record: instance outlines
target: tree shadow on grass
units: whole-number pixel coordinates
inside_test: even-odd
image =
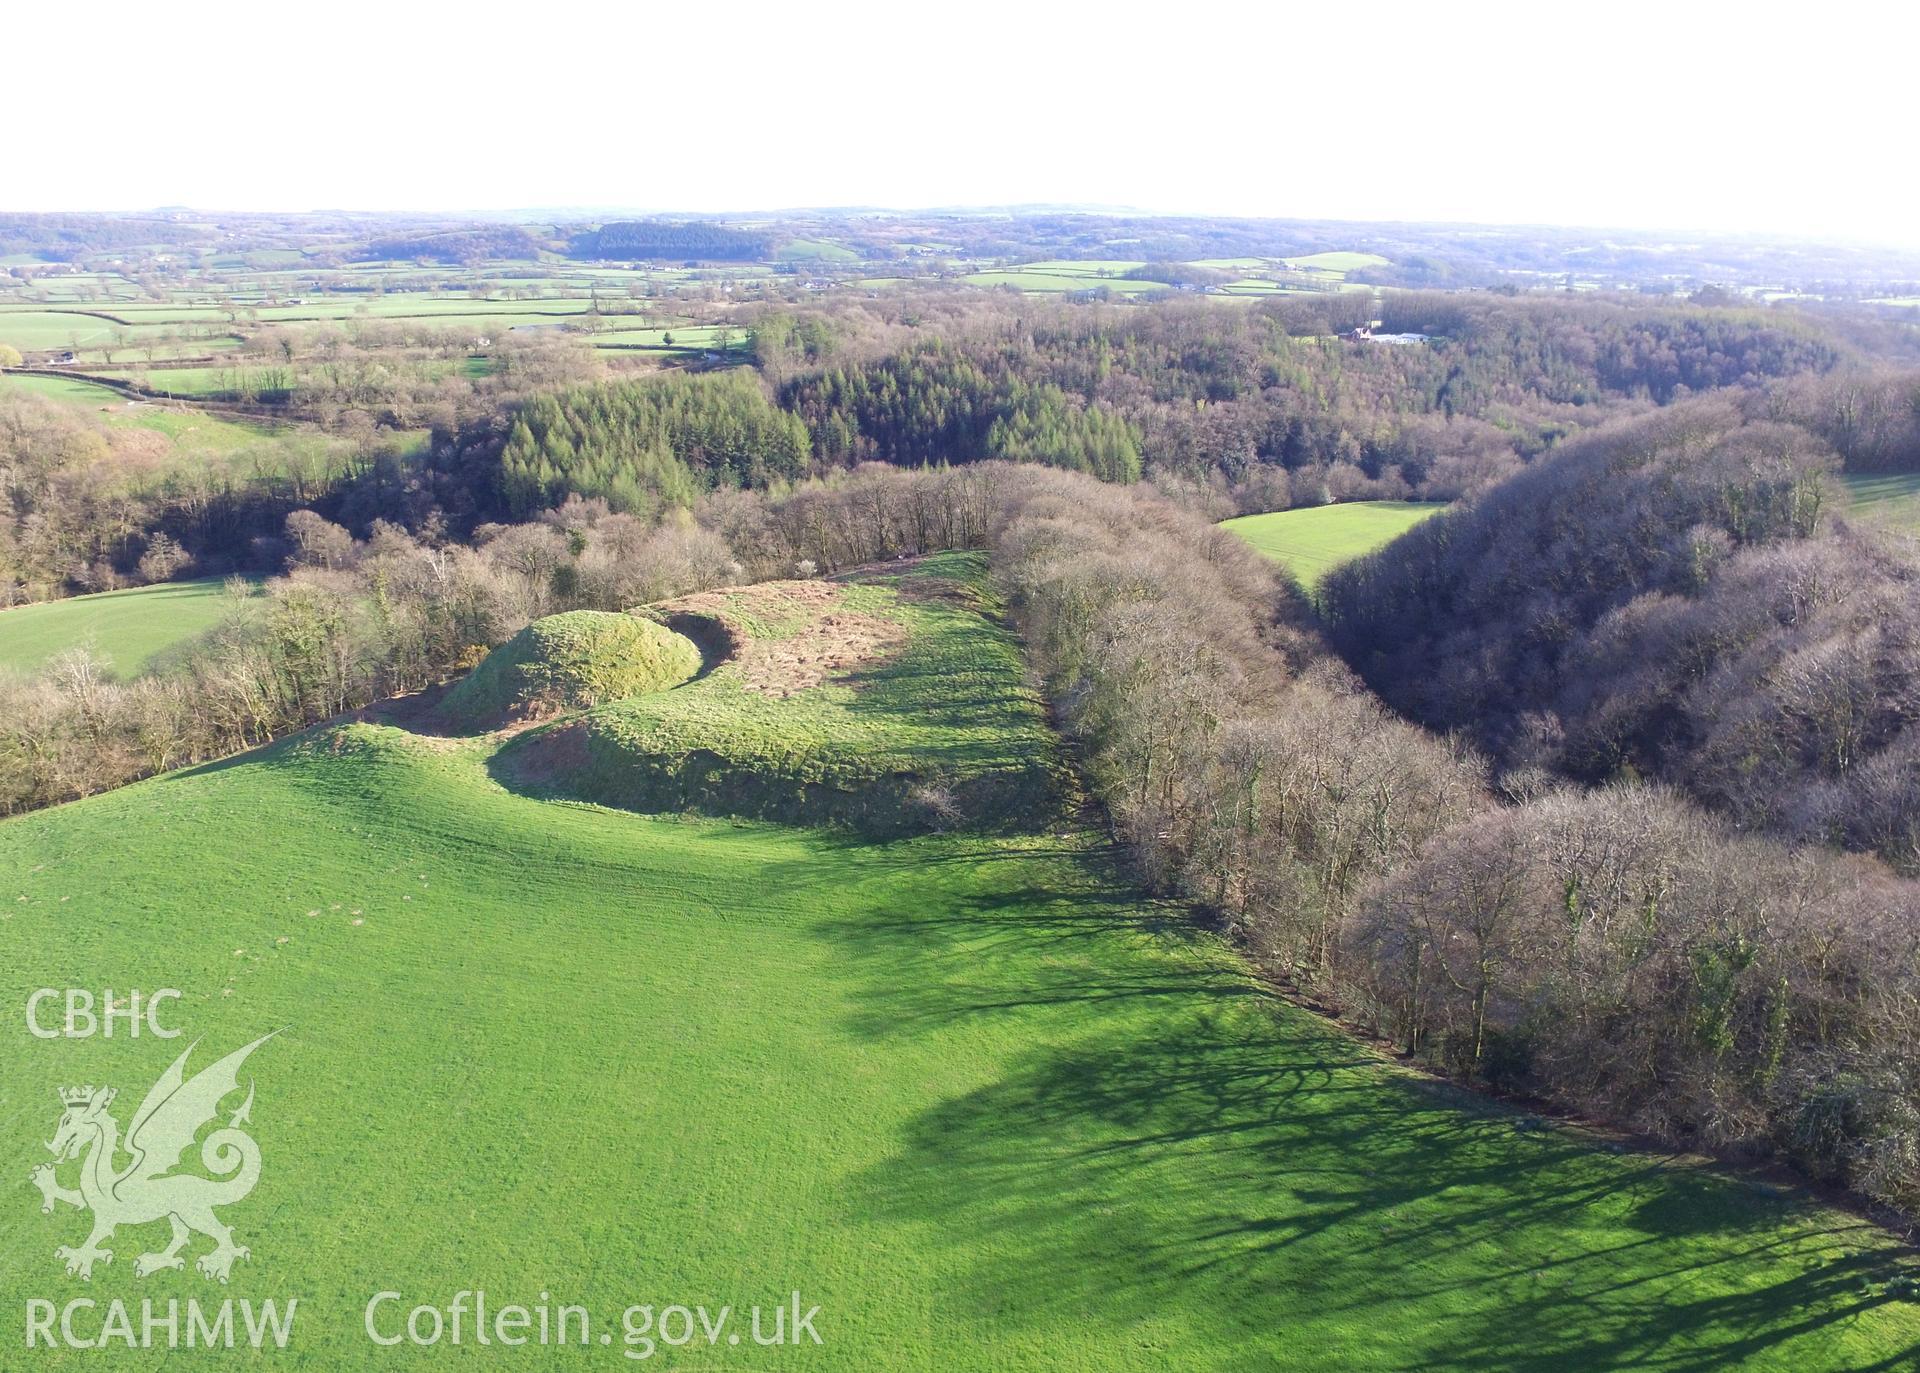
[[[1393,1068],[1304,1012],[1276,1004],[1199,935],[1165,927],[1154,908],[1119,900],[1108,883],[1058,862],[1024,873],[1010,866],[937,912],[875,910],[820,925],[819,934],[860,964],[852,1026],[877,1043],[1016,1023],[1032,1046],[984,1086],[929,1107],[913,1120],[897,1154],[860,1176],[850,1205],[858,1215],[911,1226],[953,1275],[941,1296],[955,1318],[1011,1326],[1068,1324],[1094,1343],[1152,1329],[1226,1367],[1672,1370],[1687,1373],[1741,1366],[1802,1370],[1908,1368],[1920,1353],[1920,1309],[1883,1295],[1896,1261],[1868,1224],[1758,1190],[1687,1160],[1607,1152],[1579,1130],[1517,1130],[1517,1114],[1494,1102]]]
[[[960,1285],[947,1296],[963,1309],[1041,1316],[1091,1313],[1097,1331],[1184,1311],[1201,1335],[1213,1324],[1243,1331],[1243,1351],[1318,1369],[1400,1366],[1527,1370],[1613,1368],[1720,1369],[1794,1342],[1791,1367],[1862,1368],[1859,1354],[1799,1338],[1852,1327],[1883,1301],[1860,1282],[1887,1274],[1883,1256],[1831,1257],[1848,1224],[1755,1202],[1726,1179],[1695,1180],[1694,1165],[1638,1157],[1620,1160],[1573,1139],[1516,1132],[1507,1116],[1439,1098],[1322,1037],[1246,1033],[1256,1015],[1186,1016],[1162,1033],[1113,1033],[1063,1049],[1035,1050],[998,1082],[930,1109],[915,1122],[901,1154],[863,1178],[860,1205],[888,1218],[923,1223],[934,1244],[948,1243]],[[1678,1186],[1701,1212],[1685,1244],[1633,1224],[1635,1211],[1669,1205]],[[1889,1368],[1902,1348],[1885,1343]]]

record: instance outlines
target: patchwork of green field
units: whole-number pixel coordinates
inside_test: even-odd
[[[359,319],[447,319],[450,323],[507,326],[515,322],[565,318],[590,314],[597,305],[591,297],[565,294],[539,295],[521,299],[433,292],[313,296],[296,305],[235,300],[219,303],[117,301],[98,305],[99,314],[82,307],[0,308],[0,340],[23,350],[96,346],[121,334],[135,345],[155,326],[225,326],[241,318],[262,323],[344,322]],[[616,308],[616,301],[601,303],[603,309]]]
[[[179,988],[163,1019],[186,1038],[0,1039],[0,1157],[18,1164],[19,1204],[0,1208],[0,1309],[38,1300],[300,1300],[287,1363],[315,1370],[370,1366],[366,1307],[391,1337],[411,1309],[484,1288],[490,1304],[575,1304],[624,1353],[626,1307],[731,1304],[735,1333],[797,1291],[819,1337],[774,1359],[806,1368],[1199,1369],[1895,1368],[1920,1350],[1920,1307],[1885,1295],[1901,1261],[1880,1231],[1793,1194],[1676,1159],[1622,1151],[1402,1071],[1262,990],[1230,951],[1177,910],[1134,895],[1096,836],[942,834],[875,844],[835,831],[640,816],[517,793],[487,763],[499,737],[427,738],[390,726],[347,723],[248,756],[0,824],[0,1003],[21,1007],[36,987]],[[26,1185],[73,1082],[116,1086],[120,1121],[188,1043],[194,1069],[274,1031],[249,1060],[246,1128],[265,1161],[254,1194],[221,1213],[248,1251],[222,1288],[188,1267],[135,1277],[135,1258],[165,1244],[165,1226],[123,1227],[87,1284],[67,1275],[55,1247],[82,1243],[88,1218],[63,1205],[43,1215]],[[152,1356],[41,1352],[35,1366],[149,1366]],[[439,1366],[446,1343],[377,1350],[382,1367]],[[245,1351],[196,1350],[196,1366],[256,1366]],[[1015,676],[1004,635],[977,615],[973,627]],[[784,617],[745,615],[778,643]]]
[[[147,284],[111,273],[66,274],[38,278],[28,286],[0,288],[1,341],[28,350],[77,347],[88,365],[109,361],[94,351],[122,332],[118,347],[145,349],[151,327],[243,328],[250,324],[449,319],[491,330],[592,312],[594,291],[611,287],[634,298],[673,291],[690,283],[731,283],[737,299],[774,275],[772,263],[717,263],[698,266],[589,266],[549,257],[536,264],[489,263],[464,266],[415,262],[362,262],[320,269],[290,250],[222,258],[217,278],[168,289],[166,300],[151,299]],[[1386,261],[1372,253],[1326,252],[1285,259],[1234,257],[1201,260],[1191,265],[1239,274],[1237,280],[1213,293],[1256,298],[1295,289],[1368,289],[1345,281],[1346,272]],[[1009,286],[1034,293],[1061,294],[1103,287],[1120,295],[1143,296],[1168,288],[1125,275],[1144,263],[1137,259],[1056,259],[977,271],[960,279],[982,287]],[[799,239],[780,249],[780,261],[838,274],[859,261],[856,253],[828,239]],[[191,344],[156,343],[157,355],[192,356]],[[847,280],[861,290],[893,287],[899,278]],[[91,309],[119,317],[120,323],[74,315]]]
[[[1863,521],[1920,534],[1920,474],[1846,476],[1842,478],[1852,500],[1848,514]]]
[[[1226,520],[1221,526],[1242,538],[1257,551],[1285,567],[1294,578],[1311,590],[1333,568],[1376,549],[1445,507],[1442,502],[1358,501],[1253,515]]]
[[[264,323],[338,321],[357,319],[430,319],[443,317],[465,323],[481,317],[490,322],[522,318],[535,319],[586,314],[595,306],[590,298],[556,294],[517,299],[435,292],[386,292],[377,294],[319,295],[302,299],[300,304],[234,302],[227,306],[118,305],[112,313],[137,322],[229,320],[236,312]]]
[[[117,275],[88,276],[75,274],[40,280],[31,284],[9,283],[0,277],[0,304],[10,308],[43,309],[87,309],[114,310],[116,302],[152,302],[155,294],[133,281]]]
[[[175,357],[198,358],[236,348],[239,339],[224,332],[210,337],[193,336],[225,328],[235,311],[190,306],[145,304],[116,306],[114,312],[133,323],[123,324],[76,312],[0,310],[0,342],[13,337],[22,351],[78,347],[77,366],[89,374],[136,382],[158,393],[193,398],[217,397],[243,389],[247,378],[263,375],[262,365],[251,363],[153,367],[146,364]],[[532,301],[472,300],[454,296],[389,296],[348,304],[336,297],[301,318],[307,322],[337,321],[351,328],[355,321],[403,323],[439,331],[457,330],[480,339],[521,331],[559,330],[588,323],[594,301],[565,296]],[[630,301],[602,301],[596,328],[582,332],[602,348],[662,348],[683,351],[717,347],[721,327],[679,322],[672,310],[641,310]],[[411,359],[409,365],[430,375],[482,375],[490,366],[483,357],[460,361]],[[260,323],[292,318],[307,306],[253,311]],[[731,330],[733,344],[744,342],[744,331]]]
[[[228,597],[221,579],[169,583],[0,609],[0,671],[33,672],[65,650],[83,646],[107,662],[117,677],[135,677],[164,652],[216,626],[228,612]]]
[[[1286,259],[1248,257],[1195,260],[1186,266],[1240,274],[1234,282],[1215,288],[1215,294],[1258,296],[1309,290],[1371,290],[1366,285],[1344,281],[1347,273],[1364,267],[1386,265],[1388,260],[1377,255],[1353,252],[1326,252]],[[1128,278],[1126,273],[1148,265],[1141,260],[1049,260],[972,273],[962,279],[970,284],[989,287],[1010,285],[1033,293],[1059,293],[1105,286],[1124,295],[1170,289],[1161,283]]]

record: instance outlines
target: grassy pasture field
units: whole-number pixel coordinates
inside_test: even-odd
[[[1221,526],[1242,538],[1258,552],[1284,566],[1292,576],[1310,590],[1334,567],[1372,551],[1445,507],[1441,502],[1358,501],[1253,515],[1226,520]]]
[[[656,323],[642,323],[637,317],[632,327],[626,327],[626,321],[614,318],[607,330],[583,335],[597,347],[608,348],[635,347],[711,348],[717,344],[722,327],[697,325],[660,325]],[[745,330],[734,327],[726,330],[736,346],[745,339]]]
[[[19,1164],[16,1204],[0,1209],[0,1311],[37,1299],[301,1299],[286,1368],[428,1367],[475,1349],[369,1348],[361,1321],[373,1293],[401,1291],[399,1311],[484,1288],[491,1303],[579,1303],[614,1341],[601,1362],[621,1367],[622,1308],[680,1302],[771,1306],[799,1289],[822,1339],[767,1362],[833,1369],[1572,1369],[1894,1369],[1920,1351],[1920,1307],[1884,1295],[1899,1260],[1881,1232],[1800,1196],[1670,1157],[1623,1151],[1403,1071],[1262,990],[1232,953],[1179,909],[1139,898],[1095,834],[948,834],[867,843],[843,831],[639,815],[532,796],[499,780],[499,736],[426,737],[389,724],[351,723],[0,825],[0,1002],[18,1007],[37,986],[179,988],[166,1019],[189,1038],[0,1039],[0,1158]],[[66,1276],[52,1250],[84,1238],[84,1217],[42,1214],[27,1182],[70,1082],[115,1084],[131,1105],[193,1036],[198,1064],[278,1029],[247,1065],[262,1181],[224,1216],[250,1251],[223,1289],[192,1272],[130,1273],[157,1226],[123,1231],[88,1285]],[[923,651],[997,664],[1008,700],[1025,692],[1010,645],[991,620],[955,602],[979,641]],[[41,1351],[34,1367],[150,1367],[153,1357]],[[772,645],[791,641],[797,615],[757,606],[737,622]],[[194,1352],[196,1367],[259,1367],[245,1350]],[[1004,748],[1030,737],[1030,709],[1006,712]]]
[[[79,378],[10,374],[0,375],[0,391],[36,395],[83,410],[103,419],[110,427],[143,429],[164,435],[181,451],[228,453],[261,441],[270,431],[245,421],[225,418],[195,408],[129,400],[126,396],[110,387]],[[151,374],[163,378],[172,374],[170,370]]]
[[[1852,475],[1841,478],[1852,500],[1847,514],[1865,522],[1903,530],[1912,533],[1920,533],[1920,474],[1898,474],[1894,475]]]
[[[23,352],[81,347],[111,339],[118,325],[97,315],[39,309],[0,311],[0,343],[8,344]]]
[[[1283,259],[1287,265],[1301,269],[1342,274],[1367,268],[1389,265],[1389,259],[1376,254],[1351,251],[1327,251]]]
[[[66,649],[85,646],[108,660],[119,678],[136,676],[160,653],[217,625],[227,610],[223,582],[218,578],[154,585],[0,609],[0,671],[32,672]]]
[[[134,367],[115,366],[94,368],[97,374],[143,385],[159,393],[188,397],[214,397],[231,387],[236,371],[257,370],[220,367],[200,367],[149,369]]]

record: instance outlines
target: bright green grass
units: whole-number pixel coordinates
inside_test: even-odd
[[[104,417],[111,426],[145,429],[164,434],[181,450],[226,453],[261,443],[269,434],[268,430],[242,421],[225,419],[190,407],[158,405],[146,402],[119,405]]]
[[[143,402],[129,402],[127,397],[112,388],[75,378],[7,374],[0,377],[0,392],[11,391],[38,395],[88,411],[113,427],[142,429],[163,434],[180,450],[228,452],[262,442],[269,432],[249,423],[217,417],[200,410]]]
[[[1551,1370],[1614,1368],[1827,1370],[1907,1367],[1920,1347],[1920,1307],[1882,1295],[1894,1263],[1879,1231],[1799,1198],[1653,1155],[1607,1153],[1574,1130],[1521,1131],[1513,1112],[1402,1072],[1261,990],[1230,953],[1173,909],[1138,900],[1087,839],[951,837],[868,845],[821,832],[647,818],[515,795],[489,779],[483,741],[422,740],[383,726],[355,725],[0,825],[0,1005],[16,1008],[0,1038],[0,1160],[13,1170],[0,1216],[0,1307],[14,1348],[27,1299],[301,1299],[293,1347],[274,1364],[305,1370],[440,1367],[462,1354],[519,1368],[625,1366],[617,1353],[368,1348],[361,1313],[375,1291],[443,1305],[458,1291],[586,1305],[604,1330],[628,1304],[817,1302],[823,1347],[701,1365],[869,1370]],[[252,1254],[223,1289],[189,1271],[135,1279],[129,1268],[161,1227],[124,1231],[90,1285],[66,1277],[52,1250],[85,1236],[78,1212],[41,1215],[25,1175],[54,1129],[62,1084],[116,1085],[120,1120],[189,1039],[33,1040],[17,1016],[31,988],[180,988],[166,1019],[202,1042],[195,1064],[279,1028],[247,1066],[264,1172],[255,1194],[225,1213]],[[161,1354],[36,1354],[32,1368],[152,1368]],[[197,1351],[164,1361],[217,1369],[262,1367],[256,1354]]]
[[[1302,584],[1312,589],[1334,567],[1372,551],[1445,507],[1440,502],[1360,501],[1247,516],[1224,521],[1221,526],[1246,540],[1257,551],[1285,567]]]
[[[117,324],[97,316],[40,309],[0,312],[0,341],[24,352],[83,347],[111,339]]]
[[[76,378],[8,373],[0,375],[0,392],[33,395],[73,406],[97,411],[104,406],[123,406],[126,399],[121,393],[110,387]]]
[[[1864,521],[1920,534],[1920,474],[1898,474],[1894,475],[1852,475],[1841,478],[1851,497],[1850,515]]]
[[[636,695],[664,690],[690,678],[701,668],[701,654],[694,644],[665,626],[637,615],[578,610],[540,618],[488,654],[484,661],[449,693],[442,707],[446,716],[480,729],[497,728],[515,719],[577,710]]]
[[[227,609],[222,582],[218,579],[169,583],[0,609],[0,669],[31,673],[63,650],[84,646],[109,661],[119,677],[136,676],[156,655],[218,624]]]
[[[157,393],[191,397],[211,397],[222,393],[234,383],[237,373],[260,372],[259,368],[243,368],[199,367],[154,369],[110,367],[93,369],[101,374],[145,385]]]

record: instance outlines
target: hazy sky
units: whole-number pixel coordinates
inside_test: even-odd
[[[1914,7],[1903,5],[1638,4],[1226,4],[885,3],[462,6],[327,0],[301,6],[189,3],[175,7],[15,5],[0,28],[0,209],[252,208],[461,209],[599,205],[674,211],[868,204],[898,207],[1074,201],[1186,212],[1791,232],[1920,246],[1920,193],[1914,178]]]

